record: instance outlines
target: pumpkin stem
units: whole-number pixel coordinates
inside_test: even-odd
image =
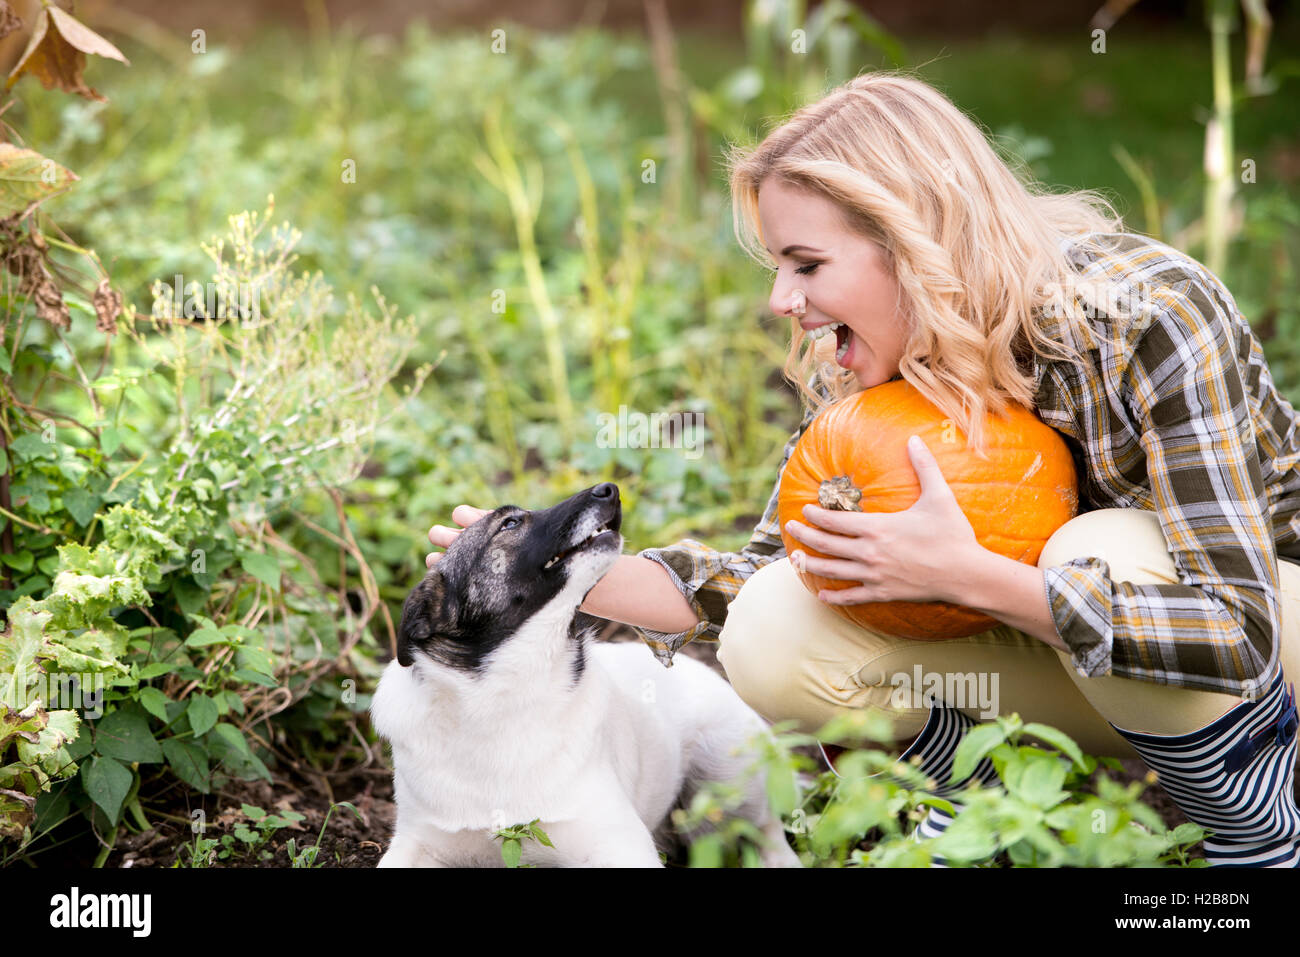
[[[850,476],[846,474],[825,480],[821,484],[818,491],[818,504],[824,508],[834,510],[854,511],[861,512],[862,508],[859,503],[862,495],[861,490],[854,485]]]

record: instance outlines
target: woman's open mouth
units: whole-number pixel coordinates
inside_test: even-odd
[[[836,326],[835,332],[837,340],[837,346],[835,357],[838,363],[843,364],[846,358],[850,348],[853,335],[851,330],[845,324],[841,323]]]
[[[833,332],[836,338],[837,346],[835,357],[837,363],[843,365],[850,349],[853,336],[852,331],[847,325],[841,322],[832,322],[806,331],[808,338],[815,342],[824,336]]]

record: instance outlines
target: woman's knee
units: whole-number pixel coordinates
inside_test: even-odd
[[[1049,539],[1042,549],[1037,564],[1042,569],[1065,564],[1075,558],[1096,557],[1106,561],[1113,580],[1155,584],[1178,582],[1178,576],[1156,512],[1134,508],[1107,508],[1082,513],[1061,526]]]
[[[766,717],[773,718],[773,707],[788,696],[789,686],[793,683],[800,656],[800,636],[806,633],[807,623],[801,628],[790,613],[787,574],[793,575],[793,570],[778,566],[789,563],[783,559],[763,566],[747,580],[728,607],[727,616],[720,633],[717,657],[733,687],[745,701]]]
[[[738,695],[768,721],[795,720],[802,731],[811,733],[833,717],[848,710],[876,711],[909,726],[923,724],[927,710],[898,705],[896,671],[910,674],[922,644],[880,635],[854,625],[841,618],[808,591],[786,558],[766,565],[747,581],[731,604],[719,638],[718,659]]]

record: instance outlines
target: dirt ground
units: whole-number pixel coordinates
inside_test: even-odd
[[[315,843],[331,801],[318,784],[285,782],[276,787],[262,781],[236,781],[204,803],[208,810],[206,836],[219,839],[240,825],[253,826],[239,808],[245,803],[271,812],[296,811],[304,816],[302,822],[273,832],[266,843],[251,853],[243,853],[243,842],[231,842],[241,852],[214,864],[220,866],[282,868],[292,866],[287,845],[292,838],[298,847]],[[316,863],[324,867],[368,868],[376,865],[386,847],[395,816],[390,768],[385,755],[382,766],[361,769],[331,782],[334,802],[351,802],[358,814],[336,806],[322,840]],[[107,867],[170,867],[180,856],[186,865],[191,855],[180,848],[194,840],[188,823],[190,807],[180,806],[169,810],[174,819],[160,820],[152,830],[121,837],[106,862]],[[1158,811],[1170,829],[1187,820],[1158,784],[1147,787],[1142,799]],[[690,645],[684,652],[717,668],[714,644]],[[1147,768],[1136,759],[1126,761],[1121,781],[1142,780]],[[609,640],[640,640],[621,626],[611,625],[606,635]],[[669,864],[684,865],[684,849],[679,849]]]

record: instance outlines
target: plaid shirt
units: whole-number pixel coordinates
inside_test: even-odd
[[[1087,360],[1084,366],[1033,357],[1037,414],[1065,437],[1079,467],[1081,511],[1113,506],[1157,511],[1181,584],[1139,585],[1112,579],[1107,561],[1097,557],[1079,558],[1045,570],[1045,589],[1056,626],[1081,676],[1111,675],[1255,698],[1267,690],[1279,667],[1280,626],[1278,558],[1300,562],[1300,436],[1295,411],[1274,386],[1259,342],[1222,283],[1194,259],[1144,236],[1118,234],[1107,238],[1108,252],[1071,244],[1067,249],[1082,280],[1130,293],[1123,301],[1139,304],[1122,322],[1123,311],[1100,301],[1083,326],[1043,315],[1043,332],[1073,345]],[[772,496],[749,542],[738,553],[719,552],[691,539],[637,553],[662,565],[701,620],[694,628],[673,635],[638,629],[664,665],[691,639],[717,640],[730,601],[755,570],[786,555],[776,515],[780,473],[812,416],[809,411],[785,448]]]

